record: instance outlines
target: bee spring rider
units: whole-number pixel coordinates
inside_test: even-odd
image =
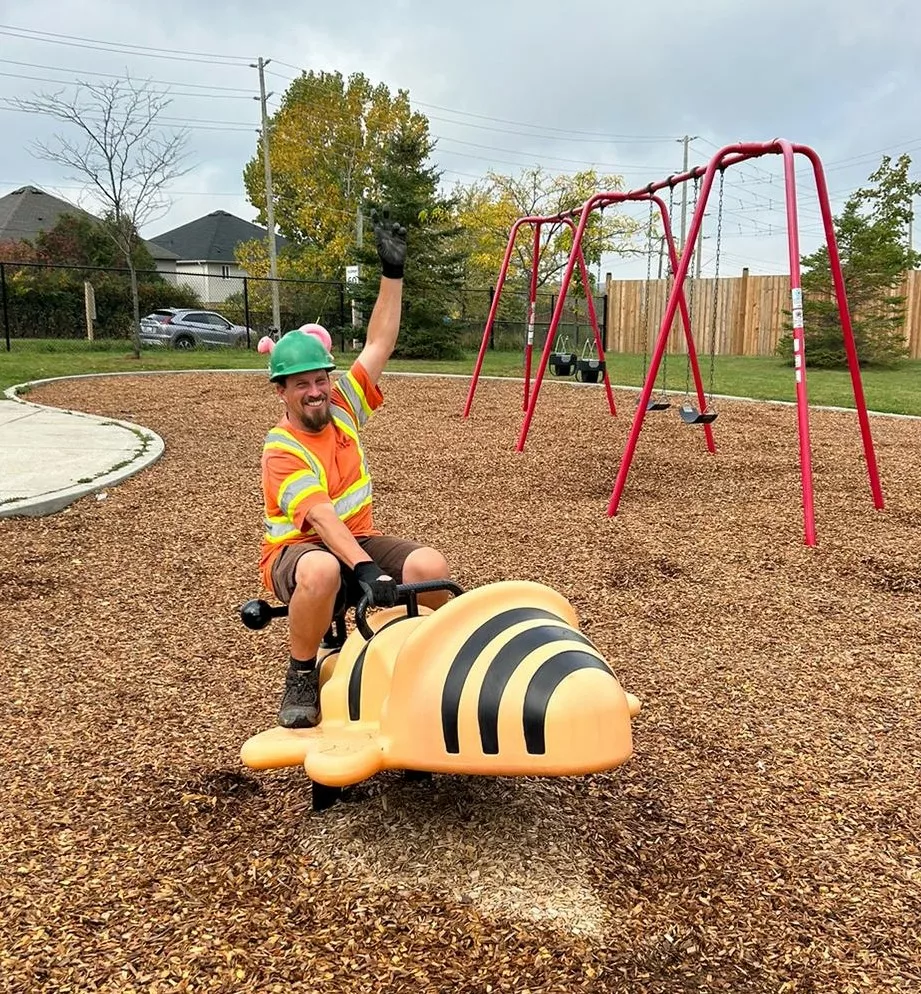
[[[341,787],[361,781],[386,768],[429,773],[457,773],[502,776],[564,776],[611,770],[632,756],[631,718],[640,711],[640,700],[624,692],[609,665],[588,638],[578,631],[576,614],[567,600],[549,587],[528,581],[504,581],[466,592],[450,580],[399,585],[400,604],[368,616],[369,600],[364,596],[355,609],[356,628],[346,639],[344,613],[339,614],[324,643],[331,649],[320,665],[321,722],[316,728],[294,729],[274,727],[251,737],[240,750],[243,763],[252,769],[272,769],[303,764],[313,784],[313,807],[318,810],[334,802]],[[240,613],[249,628],[259,629],[288,611],[259,600],[247,602]],[[449,590],[455,597],[435,612],[417,604],[417,594],[434,590]]]

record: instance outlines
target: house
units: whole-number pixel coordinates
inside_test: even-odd
[[[83,215],[98,221],[92,214],[69,202],[50,194],[35,186],[26,185],[0,198],[0,241],[33,241],[42,232],[52,229],[64,215]],[[176,255],[165,248],[150,241],[143,241],[159,272],[175,271]]]
[[[248,275],[237,263],[235,253],[237,246],[245,242],[255,240],[266,241],[267,230],[222,210],[217,210],[203,217],[157,236],[153,240],[161,249],[169,251],[176,257],[175,270],[177,282],[184,283],[196,291],[202,300],[212,304],[226,300],[229,296],[242,291],[242,278]],[[276,235],[276,247],[280,249],[287,243],[284,238]]]

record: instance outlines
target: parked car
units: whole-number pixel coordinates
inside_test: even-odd
[[[167,346],[179,349],[189,349],[199,346],[245,346],[247,342],[247,330],[245,326],[235,325],[216,312],[195,309],[163,308],[155,311],[140,320],[140,338],[142,344]]]

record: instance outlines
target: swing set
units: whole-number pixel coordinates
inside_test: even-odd
[[[716,452],[711,429],[717,415],[713,402],[724,170],[764,155],[780,155],[783,159],[790,275],[793,351],[804,535],[805,545],[816,545],[813,481],[806,368],[795,167],[795,156],[805,156],[813,170],[873,504],[879,510],[884,504],[824,171],[817,153],[810,147],[779,139],[770,142],[733,144],[722,147],[706,164],[629,192],[596,192],[579,208],[549,217],[528,216],[518,219],[512,227],[463,412],[468,418],[518,232],[526,223],[534,227],[534,245],[524,383],[524,417],[515,448],[523,450],[565,306],[566,297],[577,264],[586,291],[599,361],[605,361],[581,245],[591,212],[619,203],[649,201],[650,219],[658,206],[669,256],[671,280],[664,311],[607,508],[608,517],[617,514],[646,414],[670,407],[664,387],[668,341],[675,317],[679,316],[687,350],[686,390],[678,415],[685,424],[702,425],[708,451]],[[690,310],[685,288],[717,172],[719,176],[715,291],[709,331],[709,390],[705,392],[692,333]],[[573,245],[561,281],[560,289],[534,379],[531,387],[531,355],[536,305],[536,269],[541,225],[567,223],[573,228]],[[674,189],[686,181],[695,183],[695,197],[687,239],[679,256],[671,229]],[[617,414],[606,367],[603,377],[611,415]],[[650,251],[647,264],[646,323],[649,319]],[[653,400],[660,367],[663,373],[663,388]],[[658,194],[668,187],[671,210]],[[694,398],[689,388],[693,377]]]
[[[616,417],[616,408],[606,366],[603,342],[592,295],[587,267],[573,217],[566,215],[549,216],[524,216],[515,222],[511,230],[488,316],[472,382],[463,414],[465,418],[469,415],[480,373],[519,231],[528,224],[532,228],[531,257],[522,411],[530,411],[536,401],[539,387],[547,367],[556,375],[571,375],[574,369],[585,382],[603,381],[610,413]],[[532,397],[531,390],[531,376],[537,304],[538,269],[541,256],[542,227],[552,225],[550,236],[560,224],[566,224],[572,229],[574,237],[567,270],[569,277],[556,305],[541,357]],[[558,351],[553,349],[565,302],[566,295],[575,265],[579,266],[586,299],[587,312],[594,340],[594,354],[580,357],[568,350],[568,343],[561,338]]]

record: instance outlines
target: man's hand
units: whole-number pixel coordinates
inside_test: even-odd
[[[395,579],[382,571],[374,561],[356,563],[353,570],[356,579],[363,592],[368,598],[371,606],[380,607],[393,607],[397,601],[397,585]]]
[[[392,279],[403,279],[407,247],[406,238],[406,229],[397,223],[392,221],[388,210],[384,210],[380,216],[376,211],[372,211],[372,219],[377,249],[382,266],[382,273],[384,277]]]

